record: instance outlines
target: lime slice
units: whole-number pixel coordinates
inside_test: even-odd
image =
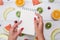
[[[47,22],[45,25],[46,30],[47,29],[50,29],[52,26],[51,22]]]
[[[40,14],[41,13],[43,12],[43,8],[39,7],[38,6],[37,10]]]

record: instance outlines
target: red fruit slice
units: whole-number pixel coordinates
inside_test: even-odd
[[[6,31],[10,31],[11,25],[10,23],[9,25],[5,26]]]
[[[3,5],[3,0],[0,0],[0,5]]]
[[[39,0],[32,0],[33,4],[33,5],[37,5],[40,4]]]

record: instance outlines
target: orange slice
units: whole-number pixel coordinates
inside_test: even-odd
[[[52,13],[52,18],[56,20],[59,20],[60,18],[60,10],[54,10]]]
[[[32,0],[33,4],[33,5],[37,5],[40,4],[39,0]]]
[[[0,0],[0,5],[3,5],[3,0]]]
[[[10,31],[11,25],[10,23],[9,25],[5,26],[5,31],[8,31],[6,32]]]
[[[16,5],[19,6],[23,6],[24,4],[24,0],[16,0]]]

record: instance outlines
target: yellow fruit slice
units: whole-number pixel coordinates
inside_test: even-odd
[[[52,13],[52,18],[55,20],[59,20],[60,18],[60,10],[54,10]]]
[[[19,7],[24,5],[24,0],[16,0],[16,5],[19,6]]]

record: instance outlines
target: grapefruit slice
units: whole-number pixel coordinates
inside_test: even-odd
[[[10,31],[11,25],[10,23],[9,25],[5,26],[5,31],[8,31],[6,32]]]
[[[32,0],[33,4],[33,5],[37,5],[40,4],[39,0]]]
[[[52,18],[55,20],[59,20],[60,18],[60,10],[54,10],[52,13]]]
[[[3,5],[3,0],[0,0],[0,5]]]
[[[24,5],[24,0],[16,0],[16,5],[19,6],[19,7]]]

